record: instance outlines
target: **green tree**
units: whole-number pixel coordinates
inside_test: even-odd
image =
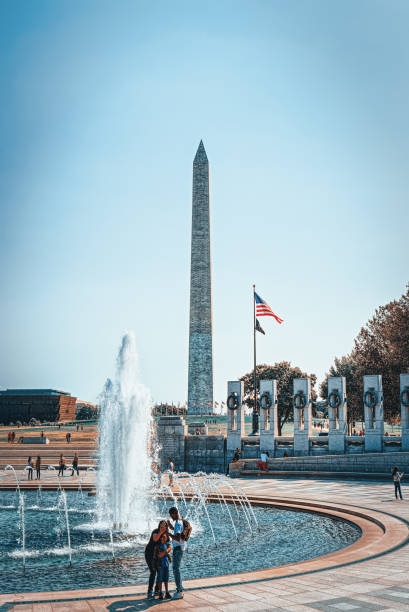
[[[77,409],[76,414],[76,420],[80,421],[87,420],[92,420],[97,418],[98,416],[99,411],[98,406],[84,405],[82,405]]]
[[[354,342],[352,353],[339,359],[335,357],[334,364],[330,367],[329,376],[346,376],[349,422],[363,419],[363,405],[362,400],[364,375],[378,374],[382,375],[384,401],[384,416],[386,421],[392,424],[400,421],[399,374],[409,372],[409,283],[405,293],[398,299],[378,308],[373,316],[361,329]],[[321,397],[327,397],[327,380],[320,385]]]
[[[409,372],[409,283],[405,293],[398,299],[378,308],[373,316],[360,331],[355,340],[355,345],[353,351],[353,357],[357,364],[357,374],[361,377],[369,374],[382,374],[384,402],[384,417],[390,423],[397,423],[400,418],[399,374]]]
[[[278,408],[278,435],[282,434],[283,425],[293,418],[293,406],[292,402],[293,396],[293,378],[311,377],[312,398],[314,403],[317,396],[314,387],[316,383],[316,375],[303,372],[299,367],[292,367],[290,362],[282,361],[273,365],[261,364],[256,367],[257,381],[257,391],[259,391],[259,380],[277,380]],[[244,383],[244,402],[248,407],[253,408],[254,404],[254,369],[240,378]]]

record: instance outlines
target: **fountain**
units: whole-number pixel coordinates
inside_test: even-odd
[[[20,497],[20,484],[18,476],[16,471],[12,465],[6,465],[4,469],[4,473],[6,476],[7,471],[11,471],[15,479],[16,485],[16,492],[19,497]]]
[[[68,515],[67,497],[65,491],[63,491],[62,490],[60,499],[62,500],[63,508],[64,508],[64,512],[66,527],[67,540],[69,560],[69,565],[72,566],[72,551],[71,546],[70,525]]]
[[[20,493],[19,498],[19,502],[18,513],[20,518],[21,524],[21,543],[23,562],[23,573],[25,573],[26,563],[26,559],[25,536],[25,514],[24,497],[24,493]]]
[[[138,379],[138,362],[133,333],[126,333],[119,350],[115,380],[107,380],[100,398],[101,413],[98,469],[88,468],[83,477],[77,477],[75,491],[65,491],[54,467],[49,465],[45,473],[45,487],[38,482],[37,490],[21,492],[21,480],[24,470],[19,475],[10,464],[2,471],[5,479],[11,471],[15,481],[15,491],[1,491],[0,529],[3,535],[0,545],[0,592],[6,589],[17,591],[102,587],[144,583],[147,571],[144,559],[144,548],[151,530],[161,518],[168,518],[168,508],[174,504],[193,527],[184,561],[184,578],[203,577],[263,568],[320,556],[346,546],[359,537],[359,530],[350,524],[312,514],[252,506],[238,482],[220,474],[175,472],[173,486],[169,486],[166,474],[161,480],[151,469],[152,458],[157,458],[157,450],[151,442],[152,422],[150,393]],[[95,479],[97,496],[83,496],[83,485]],[[61,572],[60,557],[68,557],[70,572]],[[48,489],[51,480],[56,484],[57,491]]]

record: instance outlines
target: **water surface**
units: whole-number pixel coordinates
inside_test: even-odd
[[[0,492],[0,592],[62,590],[147,583],[148,574],[143,554],[148,534],[127,535],[117,532],[113,533],[113,548],[108,531],[98,529],[95,516],[95,497],[81,496],[75,492],[67,493],[72,553],[72,568],[69,567],[66,520],[62,505],[58,506],[58,492],[42,492],[41,499],[35,491],[24,492],[25,508],[25,576],[23,572],[22,523],[17,494],[10,492]],[[349,523],[311,513],[288,511],[254,507],[259,529],[239,506],[228,505],[238,536],[236,540],[227,508],[217,504],[208,504],[208,510],[217,544],[213,540],[207,517],[204,512],[196,507],[191,513],[193,531],[184,559],[182,574],[184,579],[206,577],[266,568],[306,560],[335,551],[351,544],[360,536],[360,530]],[[156,508],[154,520],[167,516],[168,502],[162,501]],[[190,511],[188,502],[186,512]]]

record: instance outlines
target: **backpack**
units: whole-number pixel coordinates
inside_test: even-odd
[[[189,539],[191,535],[192,530],[192,526],[191,525],[186,519],[182,518],[183,526],[183,530],[181,534],[181,540],[185,542],[187,542]]]

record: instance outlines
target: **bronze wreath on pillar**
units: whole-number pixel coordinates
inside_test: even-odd
[[[238,408],[239,404],[239,402],[238,397],[236,392],[233,392],[228,396],[227,401],[227,405],[230,410],[235,410]]]
[[[402,391],[400,395],[400,400],[401,402],[405,407],[409,407],[409,387],[405,387]]]
[[[265,391],[260,397],[260,404],[261,408],[266,409],[272,408],[271,407],[272,405],[272,401],[271,396],[269,392]]]
[[[338,390],[334,390],[329,394],[328,399],[328,403],[330,407],[334,409],[339,407],[342,403],[341,396]]]
[[[369,408],[373,408],[377,405],[378,401],[378,396],[377,392],[373,389],[368,389],[370,390],[365,391],[363,395],[363,401],[365,405]]]
[[[299,409],[304,409],[307,403],[307,399],[306,395],[303,391],[299,390],[293,397],[293,407]]]

